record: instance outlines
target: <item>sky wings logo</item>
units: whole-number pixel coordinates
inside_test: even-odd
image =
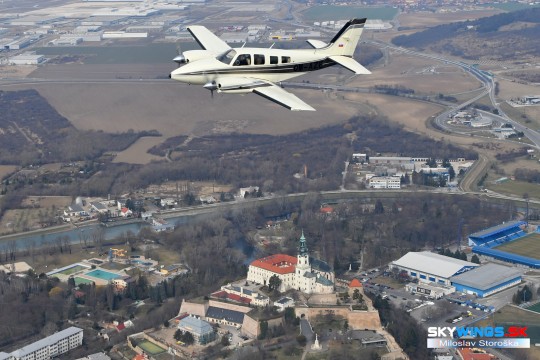
[[[527,327],[510,326],[505,332],[505,327],[428,327],[428,348],[453,348],[466,347],[489,348],[530,348],[530,340],[527,336]]]

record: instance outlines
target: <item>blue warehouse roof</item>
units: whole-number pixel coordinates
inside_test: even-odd
[[[521,277],[522,273],[519,269],[492,263],[488,263],[462,274],[450,278],[452,284],[458,284],[484,291],[494,288],[511,280],[516,279]]]

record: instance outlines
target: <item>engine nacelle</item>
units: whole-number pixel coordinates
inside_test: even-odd
[[[175,57],[174,61],[180,64],[182,64],[198,60],[212,57],[213,55],[214,54],[209,51],[205,50],[191,50],[183,52],[180,56]]]
[[[257,86],[252,79],[239,78],[235,78],[231,77],[231,78],[224,77],[216,80],[217,88],[217,92],[228,93],[248,93],[252,92],[254,87]]]

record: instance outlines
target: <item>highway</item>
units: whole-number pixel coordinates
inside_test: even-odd
[[[491,117],[495,116],[499,121],[503,123],[507,122],[512,124],[517,131],[521,131],[533,144],[533,146],[540,150],[540,133],[521,124],[513,120],[506,114],[501,109],[495,98],[495,83],[493,77],[485,72],[473,66],[463,62],[449,59],[439,55],[418,52],[389,44],[381,41],[371,40],[366,40],[365,42],[387,49],[401,52],[409,55],[426,58],[457,66],[477,78],[482,84],[485,90],[481,93],[468,101],[452,107],[448,110],[438,115],[434,120],[438,127],[443,130],[456,133],[460,133],[446,124],[449,115],[473,103],[488,94],[494,108],[498,111],[498,115],[489,113]]]

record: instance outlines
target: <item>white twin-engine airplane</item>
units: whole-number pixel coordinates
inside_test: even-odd
[[[294,95],[275,84],[307,73],[338,64],[350,70],[356,74],[370,74],[370,71],[353,59],[353,54],[361,36],[366,19],[350,19],[328,44],[318,40],[310,40],[306,41],[315,49],[302,49],[288,50],[268,48],[248,48],[244,47],[234,49],[203,26],[189,26],[188,30],[203,49],[187,51],[172,59],[179,64],[185,64],[170,74],[170,78],[184,83],[201,85],[212,92],[216,90],[220,93],[246,93],[253,92],[292,110],[298,111],[303,110],[312,111],[316,110]]]

